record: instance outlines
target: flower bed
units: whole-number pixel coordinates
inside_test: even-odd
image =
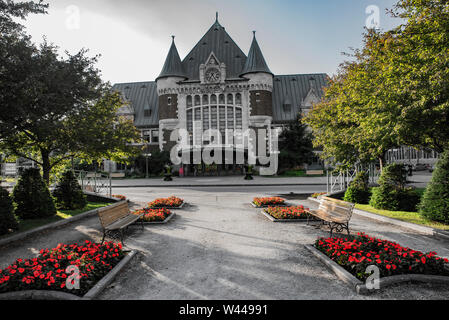
[[[257,198],[257,197],[253,199],[253,204],[257,206],[258,207],[275,206],[280,205],[284,205],[286,200],[279,197],[267,197]]]
[[[167,209],[163,208],[159,209],[143,208],[145,209],[138,210],[132,213],[138,215],[144,214],[142,218],[144,222],[160,222],[164,221],[171,215],[171,211]]]
[[[346,238],[321,238],[316,241],[315,247],[341,266],[361,281],[364,281],[371,275],[366,273],[367,266],[374,265],[379,268],[381,278],[399,275],[415,274],[432,275],[449,276],[448,265],[448,260],[438,257],[435,252],[430,252],[426,254],[409,248],[403,247],[396,243],[371,237],[360,232],[357,236]]]
[[[328,194],[325,192],[321,192],[323,193],[315,193],[311,195],[311,198],[318,198],[320,196]]]
[[[119,199],[123,201],[124,200],[126,200],[126,196],[122,195],[112,195],[113,198],[115,198]]]
[[[168,198],[160,198],[148,203],[148,207],[151,208],[178,208],[182,206],[184,202],[184,200],[180,198],[173,196],[172,196]]]
[[[27,259],[18,259],[15,263],[0,271],[0,293],[31,290],[43,290],[60,291],[80,296],[86,294],[92,287],[115,267],[123,258],[125,254],[122,249],[122,245],[111,242],[107,242],[102,245],[87,241],[81,245],[77,244],[65,245],[67,244],[59,244],[55,249],[43,249],[37,258]],[[71,265],[77,266],[79,270],[78,280],[79,278],[80,290],[76,289],[70,290],[66,288],[66,281],[69,276],[66,272],[66,268]]]
[[[265,212],[272,216],[274,218],[280,220],[303,220],[307,219],[307,212],[308,208],[304,208],[301,204],[301,206],[293,207],[270,207],[266,209],[265,208]]]

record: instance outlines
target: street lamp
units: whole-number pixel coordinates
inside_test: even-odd
[[[148,146],[150,145],[146,144],[146,153],[142,155],[144,155],[146,159],[146,179],[150,178],[149,177],[149,156],[150,158],[152,154],[148,152]]]

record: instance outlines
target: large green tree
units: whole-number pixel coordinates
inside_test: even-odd
[[[384,154],[388,149],[401,145],[407,145],[419,148],[430,148],[441,152],[449,147],[449,100],[449,19],[449,2],[441,0],[400,0],[391,11],[392,16],[403,19],[403,23],[392,30],[386,32],[366,31],[363,48],[354,52],[351,60],[342,64],[337,75],[332,78],[325,94],[323,101],[317,105],[306,120],[313,128],[316,146],[322,146],[324,150],[324,157],[345,164],[353,164],[359,161],[367,162],[379,159],[383,165]]]
[[[138,132],[131,121],[117,117],[116,112],[124,103],[119,95],[112,92],[109,84],[103,83],[100,76],[100,72],[95,66],[98,57],[88,57],[85,49],[73,55],[60,56],[56,47],[46,42],[36,47],[18,26],[12,31],[6,34],[5,40],[0,43],[0,148],[11,155],[26,158],[34,161],[42,167],[44,179],[49,182],[50,171],[64,160],[75,157],[97,161],[103,158],[123,161],[137,152],[130,144],[139,138]],[[16,16],[25,9],[14,15],[5,9],[1,12],[6,16]]]

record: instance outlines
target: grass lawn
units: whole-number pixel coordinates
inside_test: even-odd
[[[449,230],[449,225],[447,225],[440,223],[428,220],[421,217],[418,212],[391,211],[385,210],[379,210],[374,208],[369,205],[356,204],[356,208],[362,210],[392,218],[407,222],[413,223],[430,227],[437,229],[445,230]]]
[[[28,220],[24,220],[18,219],[19,225],[19,230],[13,233],[1,237],[8,236],[19,233],[40,227],[44,225],[48,224],[62,220],[84,213],[88,211],[107,206],[110,204],[108,203],[104,203],[88,202],[87,206],[83,209],[73,210],[59,210],[55,216],[47,218],[36,219]]]

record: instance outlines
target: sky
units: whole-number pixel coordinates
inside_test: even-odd
[[[182,60],[216,20],[216,12],[219,12],[219,22],[244,52],[248,53],[252,38],[252,30],[257,31],[257,39],[270,69],[276,74],[321,73],[334,74],[340,64],[346,59],[341,52],[350,52],[350,48],[359,48],[362,44],[362,35],[367,22],[377,21],[381,30],[389,30],[401,22],[392,18],[386,12],[386,8],[392,8],[396,0],[210,0],[49,0],[50,7],[47,15],[33,15],[28,17],[24,24],[35,42],[41,42],[44,36],[51,42],[59,46],[61,53],[67,51],[73,54],[84,48],[88,48],[91,56],[101,54],[97,67],[102,71],[103,80],[113,83],[152,81],[159,75],[170,47],[172,34],[176,36],[176,44]],[[369,9],[373,6],[379,9],[378,19],[372,20],[376,13]]]

